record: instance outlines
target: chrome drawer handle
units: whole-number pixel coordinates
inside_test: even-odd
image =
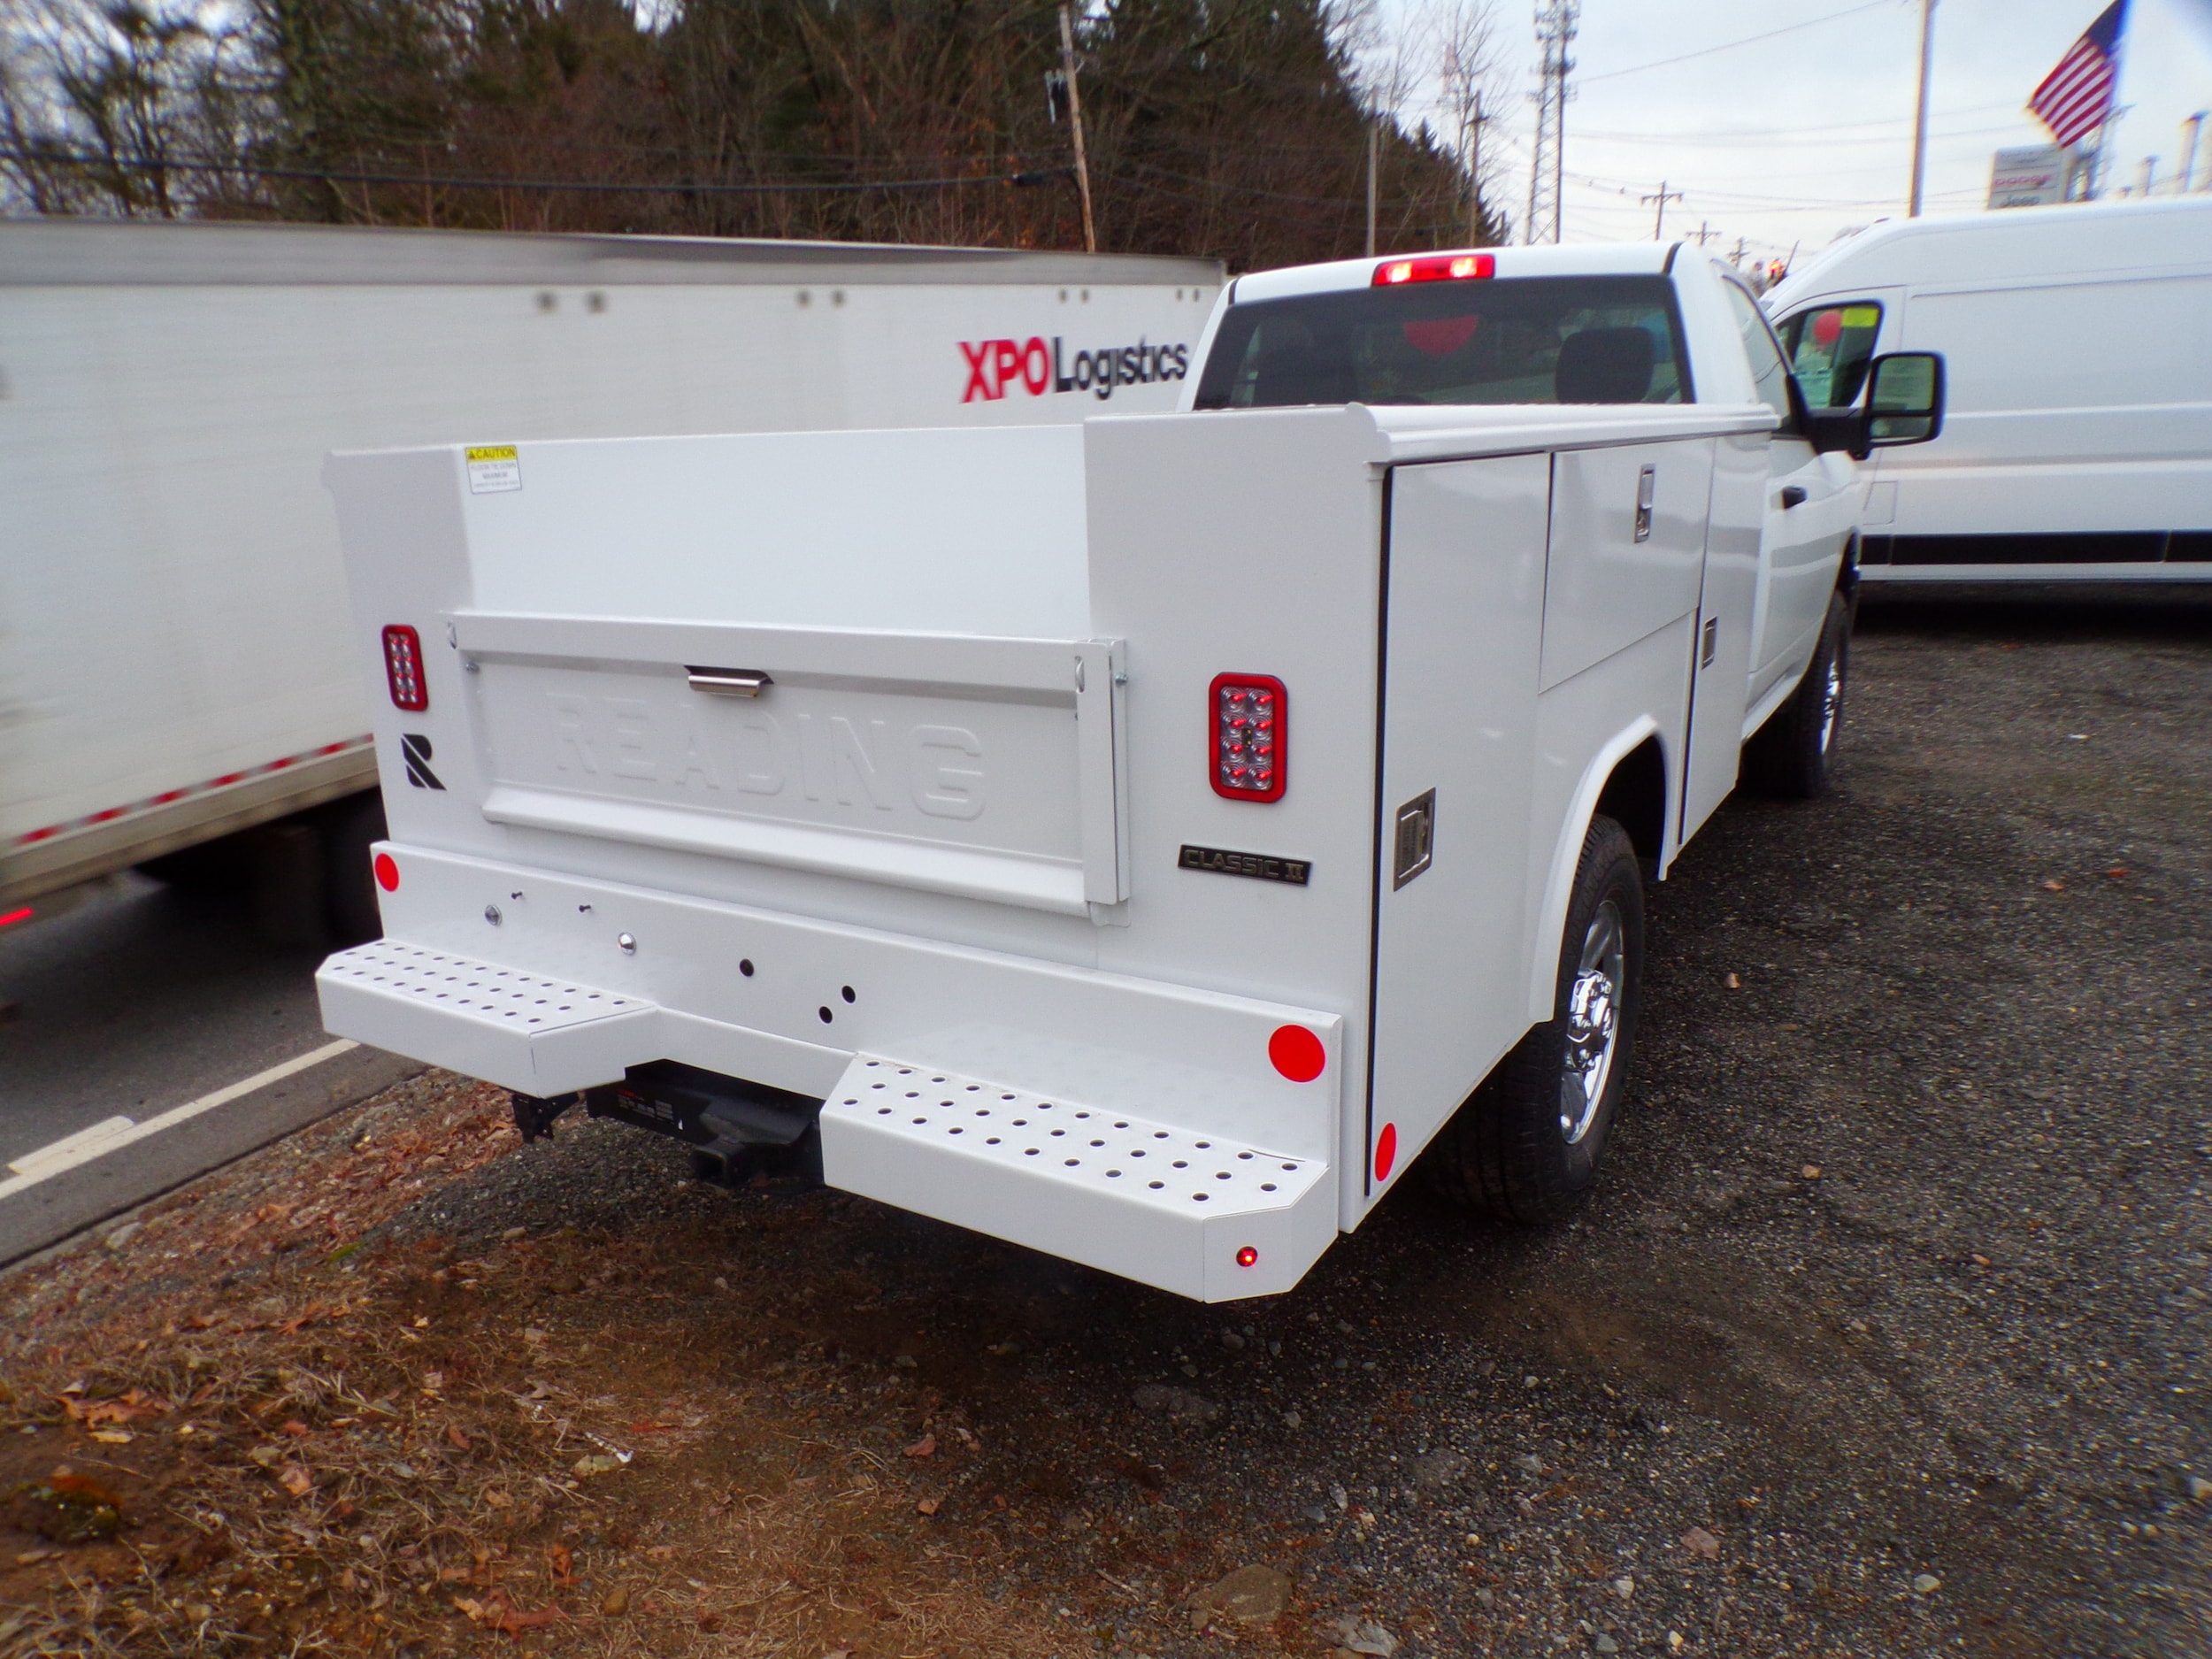
[[[753,698],[774,683],[765,672],[747,670],[687,665],[688,682],[693,689],[718,695]]]

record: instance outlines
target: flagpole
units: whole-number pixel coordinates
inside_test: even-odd
[[[1930,76],[1933,22],[1937,0],[1923,0],[1923,16],[1920,40],[1918,81],[1912,157],[1909,217],[1916,218],[1922,215],[1931,83]]]
[[[2129,9],[2124,5],[2113,43],[2112,64],[2113,81],[2107,119],[2100,125],[2096,149],[2093,157],[2090,189],[2086,200],[2099,200],[2106,188],[2109,169],[2108,150],[2124,111],[2120,98]]]

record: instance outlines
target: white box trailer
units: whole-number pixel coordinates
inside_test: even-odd
[[[2026,209],[1888,222],[1855,234],[1796,273],[1765,297],[1806,393],[1816,404],[1854,404],[1866,362],[1878,351],[1940,352],[1949,373],[1945,430],[1925,448],[1874,457],[1866,472],[1861,565],[1867,582],[2212,582],[2212,196]]]
[[[0,918],[26,919],[85,879],[274,819],[292,833],[273,851],[330,862],[341,927],[374,931],[365,848],[376,833],[375,765],[334,528],[318,473],[331,449],[460,440],[490,452],[543,437],[1073,421],[1090,410],[1171,409],[1221,276],[1216,262],[928,248],[223,224],[0,223]]]
[[[393,838],[375,850],[387,937],[330,958],[318,979],[331,1030],[505,1085],[527,1136],[572,1106],[681,1136],[710,1170],[812,1169],[838,1187],[1208,1301],[1284,1291],[1452,1124],[1438,1158],[1463,1194],[1524,1221],[1563,1215],[1586,1189],[1611,1129],[1640,992],[1643,871],[1658,877],[1736,781],[1745,739],[1785,787],[1818,788],[1839,718],[1852,448],[1873,438],[1865,415],[1789,422],[1778,349],[1749,297],[1708,259],[1654,250],[1525,250],[1326,266],[1240,280],[1216,314],[1194,400],[1221,411],[1092,419],[1079,428],[786,434],[522,444],[512,488],[478,493],[461,448],[338,457],[330,464],[365,668],[389,682],[375,720],[382,756],[428,757],[390,789]]]

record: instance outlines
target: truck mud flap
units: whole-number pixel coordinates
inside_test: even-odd
[[[825,1179],[832,1186],[1203,1302],[1219,1302],[1288,1291],[1337,1235],[1337,1181],[1331,1165],[1086,1105],[866,1053],[855,1056],[819,1116]]]

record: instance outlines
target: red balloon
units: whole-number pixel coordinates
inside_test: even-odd
[[[1832,346],[1837,342],[1842,331],[1842,317],[1840,311],[1830,310],[1816,313],[1812,325],[1812,333],[1816,342],[1822,345]]]

